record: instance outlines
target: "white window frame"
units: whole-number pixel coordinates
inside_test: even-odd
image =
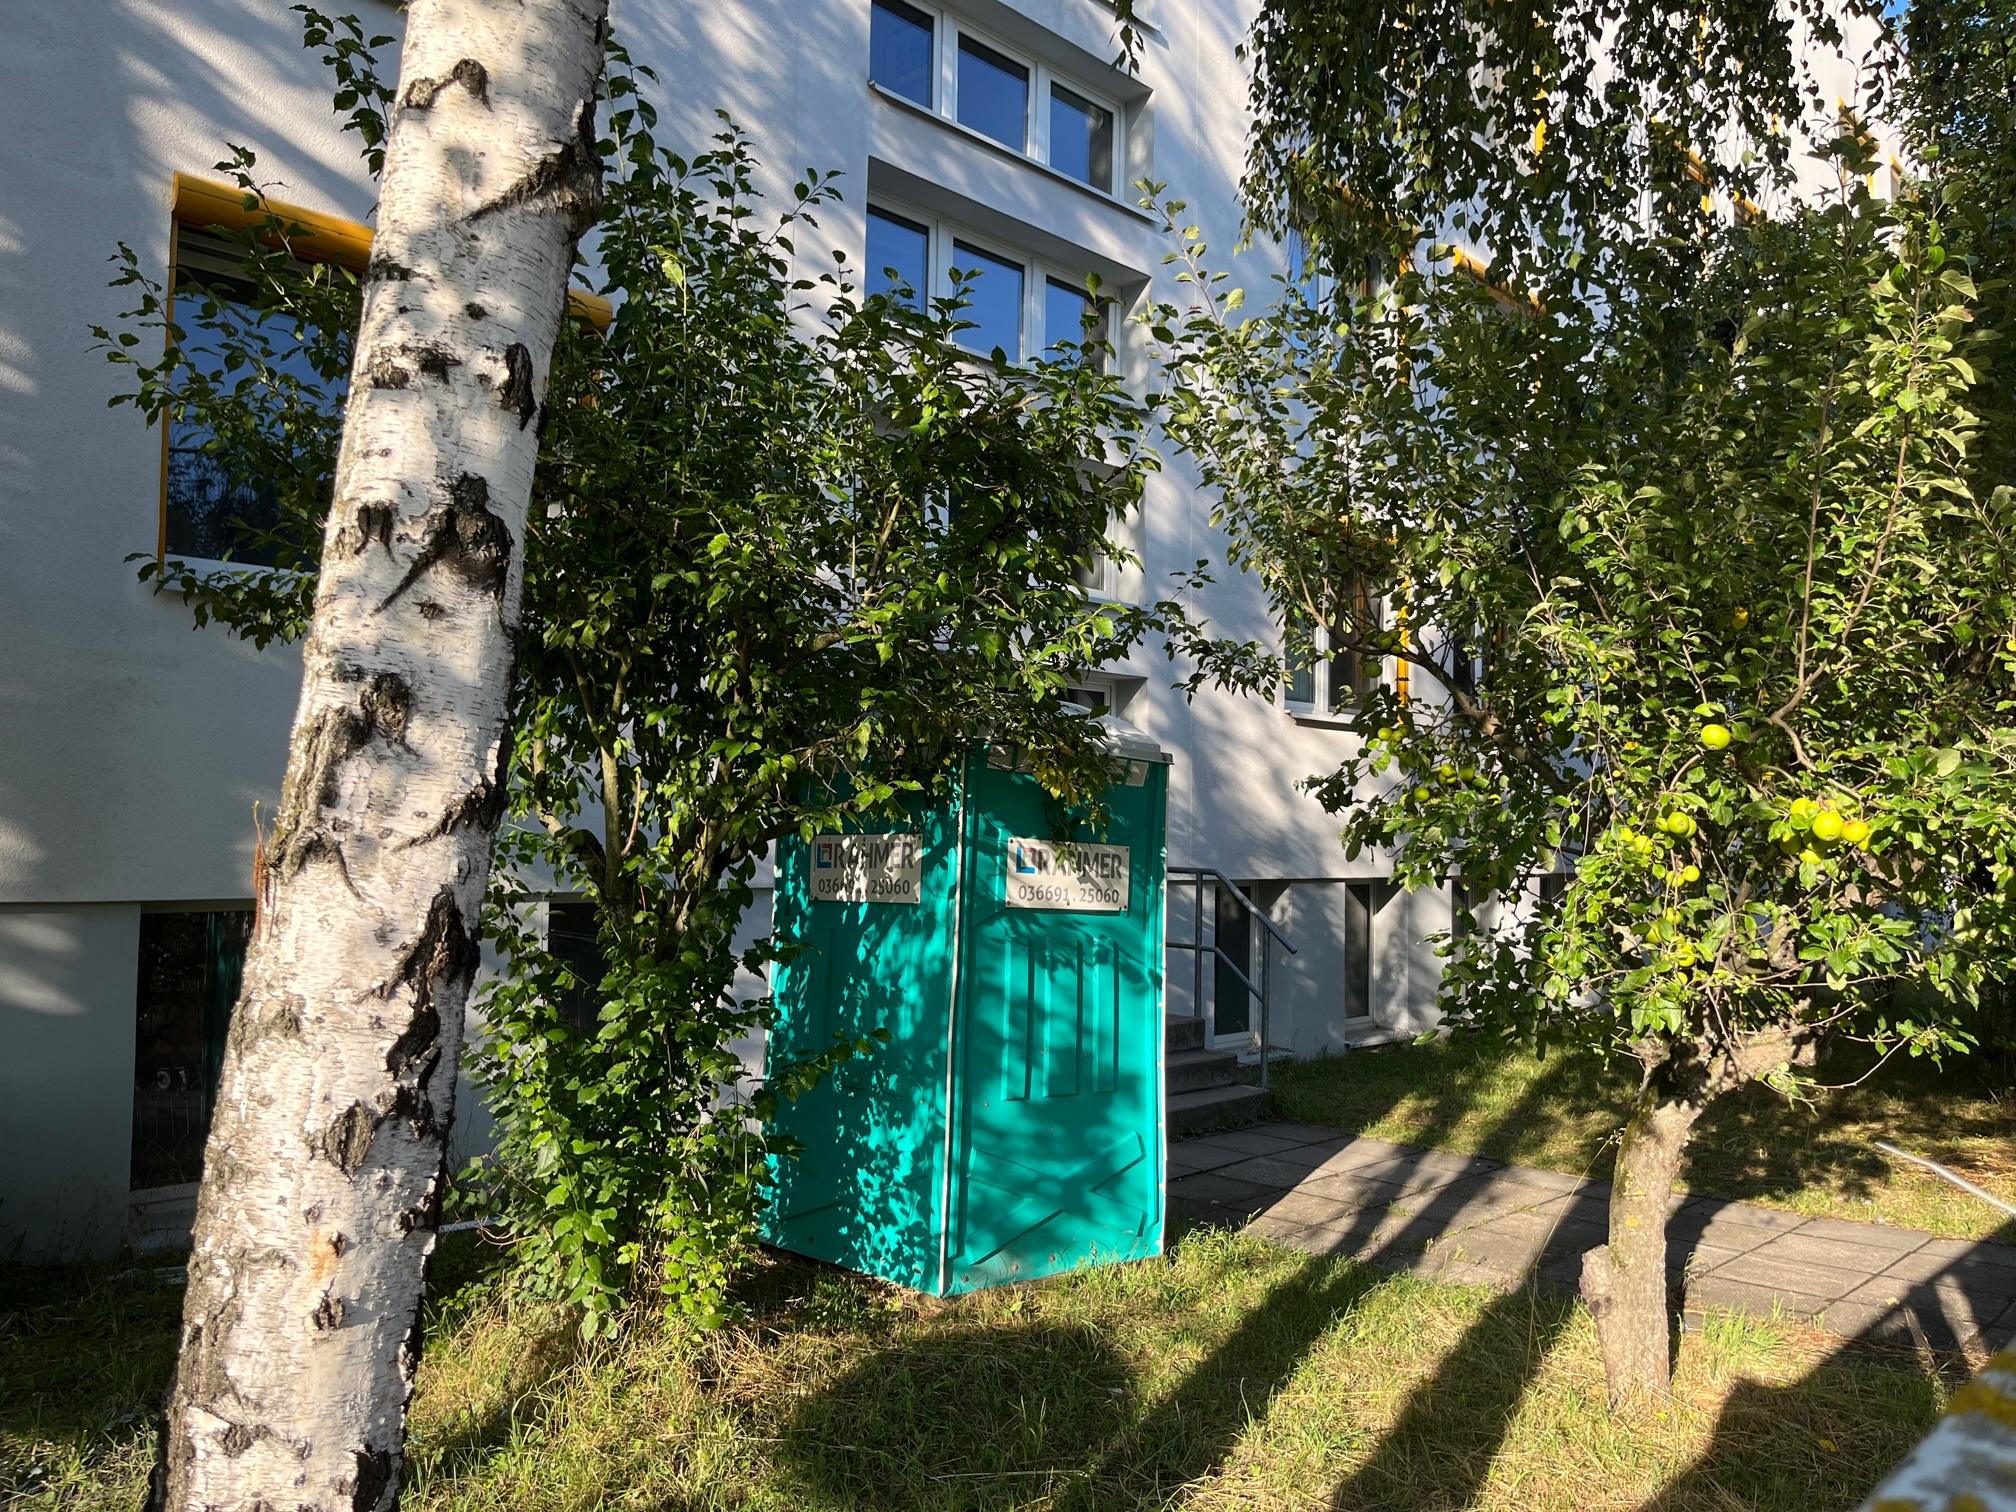
[[[1051,279],[1082,289],[1086,277],[1036,255],[910,203],[878,194],[868,200],[867,211],[879,211],[927,228],[927,288],[916,292],[927,301],[947,298],[954,292],[949,270],[961,264],[954,244],[964,242],[1023,269],[1021,336],[1022,351],[1007,353],[1013,363],[1027,363],[1042,355],[1055,340],[1083,341],[1082,327],[1055,337],[1045,329],[1048,285]],[[1101,306],[1101,328],[1093,332],[1094,337],[1112,342],[1112,305]],[[989,354],[972,347],[962,348],[983,359]]]
[[[1284,676],[1280,691],[1280,706],[1289,716],[1304,721],[1345,724],[1351,722],[1353,715],[1350,706],[1338,707],[1331,696],[1330,677],[1333,665],[1329,626],[1317,625],[1311,637],[1311,654],[1314,662],[1310,668],[1312,700],[1290,697],[1288,679]],[[1390,656],[1379,656],[1377,675],[1372,680],[1374,687],[1392,686]],[[1371,600],[1384,623],[1391,607],[1384,595]],[[1286,655],[1286,630],[1283,626],[1283,650]]]
[[[890,96],[1041,165],[1074,184],[1117,201],[1120,188],[1126,181],[1128,116],[1120,101],[1075,74],[1062,72],[939,5],[920,0],[905,0],[906,4],[932,18],[935,62],[931,105],[925,106],[889,90]],[[1019,145],[1000,141],[960,122],[958,108],[959,41],[962,36],[1029,70],[1029,99],[1025,110],[1024,139]],[[1107,111],[1113,121],[1112,183],[1092,184],[1053,165],[1050,150],[1050,101],[1053,82]]]

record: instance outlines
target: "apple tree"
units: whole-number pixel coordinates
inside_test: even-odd
[[[1587,1257],[1581,1288],[1597,1318],[1613,1399],[1669,1379],[1665,1217],[1689,1134],[1712,1099],[1755,1082],[1797,1096],[1824,1038],[1862,1037],[1886,1054],[1935,1055],[1968,1048],[1968,1030],[1937,1004],[1964,1006],[2009,969],[2016,903],[2016,494],[1970,465],[1985,424],[2007,424],[2006,400],[1977,384],[1977,288],[1946,240],[1948,205],[1930,185],[1873,195],[1863,141],[1852,131],[1835,143],[1836,187],[1771,219],[1737,215],[1609,248],[1601,303],[1486,284],[1442,246],[1406,245],[1370,269],[1309,234],[1317,276],[1277,287],[1256,314],[1169,205],[1191,301],[1151,316],[1168,364],[1163,423],[1216,487],[1232,564],[1258,574],[1288,627],[1284,647],[1227,642],[1195,622],[1179,640],[1191,678],[1270,694],[1297,661],[1321,653],[1396,659],[1410,669],[1408,698],[1379,688],[1353,706],[1358,739],[1309,788],[1341,820],[1346,847],[1386,853],[1399,881],[1498,901],[1445,943],[1444,1005],[1456,1020],[1532,1044],[1596,1046],[1638,1086],[1618,1147],[1608,1243]]]

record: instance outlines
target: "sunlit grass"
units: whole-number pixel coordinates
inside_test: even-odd
[[[1993,1207],[1873,1147],[1878,1139],[1947,1164],[1978,1185],[2016,1203],[2016,1095],[1987,1056],[1948,1058],[1942,1071],[1923,1062],[1895,1061],[1861,1084],[1794,1105],[1762,1086],[1718,1100],[1703,1119],[1689,1152],[1685,1184],[1697,1193],[1739,1198],[1794,1212],[1925,1229],[1948,1238],[2016,1240],[2016,1227]],[[1390,1140],[1577,1174],[1608,1175],[1613,1140],[1633,1088],[1623,1073],[1605,1075],[1594,1057],[1536,1056],[1468,1034],[1444,1041],[1387,1047],[1276,1068],[1276,1101],[1283,1116]],[[1819,1068],[1822,1081],[1848,1081],[1867,1067],[1845,1059]]]
[[[422,1512],[612,1508],[816,1512],[957,1508],[1798,1508],[1850,1507],[1926,1428],[1945,1386],[1925,1362],[1833,1353],[1835,1342],[1770,1321],[1718,1317],[1683,1341],[1674,1395],[1615,1419],[1606,1412],[1591,1326],[1575,1304],[1419,1281],[1274,1247],[1256,1238],[1194,1232],[1168,1258],[942,1303],[809,1265],[768,1261],[747,1282],[748,1322],[698,1339],[641,1319],[615,1341],[582,1347],[554,1310],[511,1304],[480,1275],[437,1304],[413,1415],[413,1471],[404,1505]],[[29,1506],[131,1508],[146,1474],[152,1405],[166,1377],[174,1330],[174,1292],[125,1278],[11,1309],[0,1337],[0,1462]]]

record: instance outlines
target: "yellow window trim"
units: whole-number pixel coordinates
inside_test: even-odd
[[[175,227],[264,231],[271,216],[285,222],[288,251],[305,260],[331,263],[361,273],[367,264],[374,235],[367,225],[272,198],[248,204],[248,194],[239,187],[179,172],[173,173],[171,185],[171,229],[164,313],[173,322],[179,239],[171,233]],[[169,428],[165,422],[160,427],[156,561],[167,561]],[[613,319],[613,307],[606,298],[581,289],[569,290],[569,312],[604,332]]]
[[[238,230],[263,230],[272,216],[287,222],[288,249],[305,260],[328,262],[361,272],[367,264],[373,239],[372,230],[363,224],[272,198],[247,206],[248,194],[236,187],[178,172],[173,175],[172,212],[177,224]],[[601,330],[606,330],[614,314],[608,299],[578,288],[569,292],[570,312]]]

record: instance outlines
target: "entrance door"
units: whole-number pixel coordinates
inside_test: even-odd
[[[1248,909],[1231,891],[1221,886],[1214,887],[1214,936],[1217,948],[1213,955],[1213,1007],[1211,1033],[1214,1044],[1230,1040],[1243,1040],[1250,1036],[1256,1015],[1256,1001],[1247,983],[1255,981],[1252,968],[1256,927]]]

